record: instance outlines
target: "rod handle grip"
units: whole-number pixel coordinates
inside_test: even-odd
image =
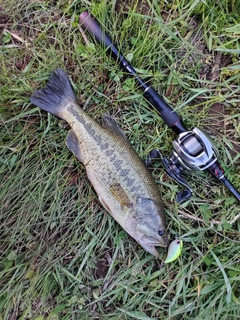
[[[148,102],[158,110],[160,116],[164,121],[172,130],[178,134],[189,130],[185,127],[185,126],[182,121],[182,118],[169,106],[157,92],[153,87],[149,87],[144,91],[143,95]]]
[[[88,31],[95,39],[98,43],[102,45],[107,49],[109,49],[112,53],[114,57],[118,59],[121,55],[118,50],[113,43],[113,42],[109,35],[102,29],[100,24],[96,18],[91,14],[89,12],[85,11],[86,12],[82,12],[79,18],[80,25],[83,29],[84,30]]]

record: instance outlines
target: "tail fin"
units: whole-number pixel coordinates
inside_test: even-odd
[[[48,112],[59,116],[65,105],[70,101],[76,101],[76,98],[74,94],[67,76],[65,72],[61,68],[57,68],[50,76],[50,78],[45,88],[35,91],[32,95],[30,99],[31,102],[38,107]]]

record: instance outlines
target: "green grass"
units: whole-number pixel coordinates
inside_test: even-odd
[[[164,267],[127,235],[101,207],[81,165],[64,146],[68,128],[64,122],[43,112],[31,105],[29,98],[34,89],[44,86],[51,72],[58,67],[63,67],[71,78],[78,99],[92,117],[100,121],[105,112],[111,113],[118,121],[136,150],[144,160],[151,149],[158,148],[166,155],[170,155],[174,136],[155,112],[149,108],[131,77],[127,77],[101,47],[89,37],[86,45],[78,28],[78,15],[85,10],[92,11],[104,24],[119,47],[145,79],[151,78],[152,84],[183,117],[189,127],[203,127],[211,134],[219,149],[221,162],[229,179],[240,190],[239,152],[240,148],[239,52],[239,1],[162,1],[155,5],[149,0],[129,8],[125,4],[123,12],[116,12],[115,7],[116,1],[39,1],[7,0],[0,7],[1,48],[0,55],[0,122],[1,126],[0,145],[0,220],[0,319],[52,319],[170,319],[206,319],[221,320],[240,319],[240,249],[239,220],[234,220],[239,213],[239,204],[223,186],[206,172],[189,176],[189,182],[194,191],[192,198],[181,207],[174,200],[176,193],[181,189],[165,172],[161,164],[157,164],[153,172],[165,205],[170,239],[180,235],[184,243],[183,252],[178,260]],[[212,66],[220,55],[221,61],[215,79],[211,79]],[[159,248],[161,260],[165,258],[166,250]]]

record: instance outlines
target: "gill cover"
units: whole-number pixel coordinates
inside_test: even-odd
[[[159,203],[157,203],[151,199],[142,197],[138,197],[132,209],[133,210],[131,216],[126,222],[125,226],[127,231],[132,237],[136,239],[139,244],[148,252],[155,256],[155,257],[159,257],[159,254],[155,247],[158,246],[167,247],[167,241],[165,217],[161,213],[159,209]]]

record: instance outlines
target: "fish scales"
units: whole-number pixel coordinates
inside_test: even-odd
[[[136,153],[115,121],[108,116],[104,117],[103,126],[93,119],[82,109],[78,105],[70,85],[68,78],[62,69],[57,69],[52,74],[46,88],[36,91],[31,98],[32,103],[45,110],[65,120],[71,127],[66,143],[71,152],[83,163],[86,169],[87,175],[95,190],[103,206],[128,233],[146,250],[157,257],[159,254],[154,246],[167,246],[166,225],[164,211],[157,187],[151,174],[142,161]]]
[[[79,113],[77,105],[71,104],[61,115],[62,118],[68,120],[78,138],[81,148],[82,161],[86,168],[86,170],[94,171],[94,180],[95,178],[107,194],[110,186],[114,181],[119,181],[120,185],[124,185],[128,194],[135,193],[131,196],[136,197],[135,191],[138,190],[139,195],[145,195],[145,197],[159,198],[159,194],[157,190],[156,185],[149,171],[138,159],[135,152],[127,141],[125,141],[115,133],[105,129],[83,112]]]

